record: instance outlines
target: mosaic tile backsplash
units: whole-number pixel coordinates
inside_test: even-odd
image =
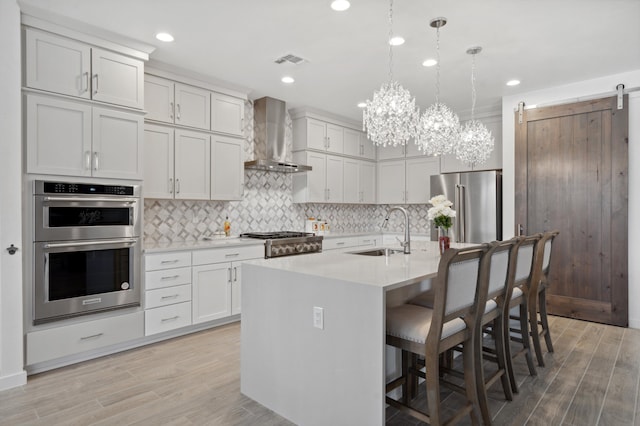
[[[228,215],[231,225],[231,234],[236,235],[245,232],[276,231],[280,230],[303,231],[306,217],[313,217],[327,220],[333,233],[375,232],[380,230],[380,226],[389,208],[388,205],[318,204],[297,204],[292,202],[292,178],[290,174],[267,172],[256,170],[246,170],[245,175],[245,191],[243,201],[197,201],[145,199],[144,206],[144,237],[146,243],[159,243],[188,241],[197,241],[216,232],[222,231],[223,223]],[[427,214],[428,205],[405,205],[410,215],[412,233],[429,233],[430,229]],[[253,105],[248,101],[245,107],[245,122],[249,123],[245,131],[245,158],[253,160]],[[394,213],[386,230],[390,232],[403,232],[403,216],[399,213]],[[290,118],[287,114],[286,139],[290,153],[292,142],[292,126]]]

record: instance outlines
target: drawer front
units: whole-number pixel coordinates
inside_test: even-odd
[[[127,341],[143,337],[143,311],[117,316],[39,331],[32,332],[27,334],[27,365],[54,359]]]
[[[145,318],[145,334],[146,336],[171,330],[191,325],[191,301],[177,304],[165,306],[147,310],[144,312]]]
[[[186,267],[182,268],[178,268],[154,271],[145,272],[145,289],[149,290],[170,287],[179,285],[190,284],[191,282],[191,267]]]
[[[174,268],[180,267],[191,266],[191,251],[185,251],[183,252],[175,252],[165,253],[149,254],[145,255],[145,270],[149,271]]]
[[[263,258],[264,256],[264,244],[252,246],[231,247],[216,249],[197,250],[193,252],[193,265],[200,265],[213,263],[226,262]]]
[[[186,302],[191,300],[191,285],[189,284],[151,290],[145,292],[145,309],[149,309],[179,303]]]
[[[375,237],[358,237],[357,240],[357,245],[360,246],[376,246],[377,244],[377,238]]]
[[[351,237],[347,238],[323,239],[323,250],[341,249],[342,248],[354,247],[358,245],[358,239]]]

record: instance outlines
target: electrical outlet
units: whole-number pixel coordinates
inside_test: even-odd
[[[324,309],[321,307],[313,307],[313,326],[316,328],[320,329],[324,329]]]

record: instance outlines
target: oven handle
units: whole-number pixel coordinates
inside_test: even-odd
[[[43,197],[43,201],[53,201],[76,202],[92,202],[96,201],[103,202],[109,202],[129,204],[133,204],[137,202],[137,199],[123,198],[109,198],[87,197]]]
[[[111,244],[126,244],[131,246],[137,243],[137,239],[113,239],[109,240],[100,240],[82,241],[72,242],[50,243],[43,244],[43,248],[47,249],[50,248],[76,247],[83,246],[102,245]]]

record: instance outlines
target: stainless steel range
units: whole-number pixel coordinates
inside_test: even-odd
[[[300,254],[321,252],[323,236],[317,236],[313,233],[282,231],[276,232],[253,232],[240,234],[240,237],[249,238],[253,238],[265,240],[265,258],[270,258]]]

